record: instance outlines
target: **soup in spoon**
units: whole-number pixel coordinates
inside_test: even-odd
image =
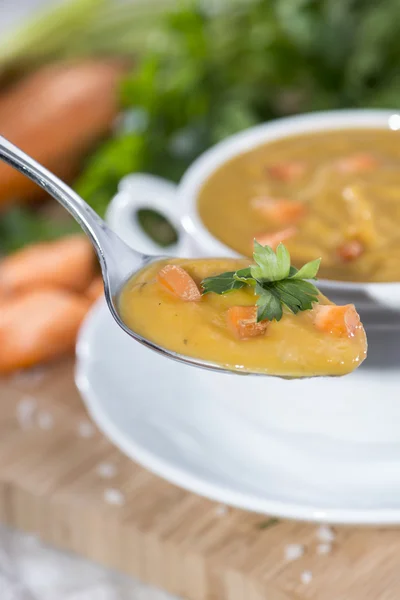
[[[120,313],[127,326],[144,337],[169,350],[222,366],[232,371],[253,372],[291,378],[344,375],[358,367],[366,357],[367,351],[366,335],[354,305],[340,306],[334,305],[307,280],[315,278],[319,265],[319,260],[307,264],[299,271],[290,265],[290,255],[282,244],[274,251],[255,242],[254,264],[249,266],[249,259],[171,259],[154,262],[132,278],[123,288],[119,302]]]

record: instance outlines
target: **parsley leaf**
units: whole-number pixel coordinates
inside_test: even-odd
[[[257,309],[257,322],[267,319],[271,321],[274,319],[278,321],[281,319],[283,313],[281,301],[278,295],[274,289],[265,289],[260,284],[256,284],[256,292],[259,296],[259,297],[256,303]]]
[[[290,265],[290,255],[287,249],[283,244],[279,244],[275,253],[269,246],[263,246],[254,240],[254,255],[255,265],[233,272],[228,272],[204,279],[202,283],[204,294],[212,292],[221,294],[247,287],[253,288],[254,293],[258,297],[256,301],[257,311],[257,322],[265,320],[278,320],[282,319],[284,307],[294,314],[306,310],[312,309],[314,303],[318,302],[319,290],[308,279],[315,279],[320,265],[320,258],[310,262],[298,269]]]
[[[254,250],[253,257],[258,266],[251,266],[250,269],[252,277],[259,281],[278,281],[284,279],[289,276],[290,268],[290,255],[284,244],[279,244],[276,253],[268,246],[263,246],[254,239]]]
[[[320,258],[305,264],[300,270],[296,270],[295,274],[289,275],[294,279],[315,279],[319,269],[321,261]]]
[[[213,277],[205,278],[201,283],[203,290],[203,295],[212,292],[219,294],[224,294],[231,291],[240,289],[246,285],[245,282],[235,279],[235,272],[226,272]]]
[[[233,276],[236,281],[239,281],[249,285],[255,286],[256,283],[251,274],[251,268],[249,267],[237,271]]]
[[[318,301],[318,291],[316,287],[307,281],[301,280],[293,280],[287,279],[275,284],[274,288],[281,301],[289,310],[295,314],[300,311],[311,309],[313,303]]]

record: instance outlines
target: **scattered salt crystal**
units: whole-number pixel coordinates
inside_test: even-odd
[[[19,424],[21,428],[26,429],[33,425],[33,417],[36,410],[37,402],[36,398],[27,395],[22,398],[18,403],[16,408],[17,418]]]
[[[322,543],[317,546],[317,554],[321,555],[325,555],[330,553],[332,548],[331,544],[329,543]]]
[[[328,543],[332,543],[333,542],[335,538],[335,534],[334,532],[329,526],[325,525],[321,525],[317,530],[316,534],[318,539],[322,542]]]
[[[37,416],[37,422],[39,427],[44,430],[50,430],[53,426],[54,420],[52,415],[48,412],[40,412]]]
[[[228,507],[225,505],[218,505],[215,509],[215,514],[218,516],[225,516],[228,512]]]
[[[117,473],[117,469],[115,465],[111,463],[110,463],[105,462],[98,465],[96,470],[99,476],[106,479],[110,479],[114,477]]]
[[[88,421],[81,421],[78,425],[78,433],[80,437],[85,438],[90,438],[94,436],[95,430],[93,424]]]
[[[285,558],[287,561],[291,561],[296,560],[302,557],[304,553],[304,546],[299,544],[290,544],[285,547]]]
[[[104,499],[106,503],[117,506],[121,506],[125,503],[125,499],[124,494],[119,490],[114,488],[110,488],[105,490],[104,495]]]
[[[303,573],[302,571],[300,578],[301,578],[301,582],[306,585],[310,584],[313,578],[312,572],[310,571],[304,571]]]

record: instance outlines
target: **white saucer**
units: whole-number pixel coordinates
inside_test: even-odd
[[[102,302],[91,312],[80,333],[76,376],[77,384],[92,416],[104,433],[127,455],[158,475],[182,487],[220,502],[258,512],[296,519],[358,524],[400,524],[400,372],[392,367],[384,370],[379,357],[397,352],[397,336],[388,342],[387,336],[373,340],[375,361],[344,378],[297,381],[232,376],[195,369],[164,358],[138,344],[121,331]]]

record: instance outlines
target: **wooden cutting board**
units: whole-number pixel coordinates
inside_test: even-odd
[[[170,592],[192,600],[400,600],[400,531],[392,529],[335,528],[331,547],[318,538],[328,534],[312,525],[269,519],[263,516],[226,508],[182,490],[154,476],[122,455],[90,422],[73,382],[73,364],[69,362],[0,382],[0,519],[5,523],[38,535],[45,541],[59,548],[67,549],[130,574]],[[294,560],[287,560],[296,553],[301,556]]]

